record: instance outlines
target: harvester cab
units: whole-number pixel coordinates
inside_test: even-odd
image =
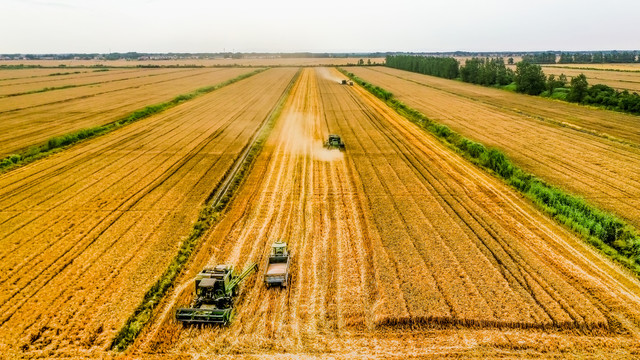
[[[334,134],[330,134],[328,137],[327,141],[324,143],[324,147],[328,149],[339,149],[340,151],[344,151],[345,149],[345,145],[339,135]]]
[[[287,246],[287,242],[277,241],[272,245],[271,252],[270,256],[288,256]]]
[[[343,85],[347,85],[347,80],[343,79],[342,81],[341,79],[341,84]]]
[[[230,294],[226,290],[229,286],[230,279],[233,273],[233,265],[218,265],[212,269],[208,268],[203,269],[196,277],[196,304],[215,304],[218,308],[223,308],[231,306],[231,297],[237,295],[237,287],[232,288]]]

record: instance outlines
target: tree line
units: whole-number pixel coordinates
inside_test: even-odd
[[[495,86],[530,95],[538,95],[571,102],[599,106],[618,111],[640,114],[640,95],[626,91],[618,91],[608,86],[599,84],[590,86],[584,74],[575,77],[569,82],[563,73],[556,77],[553,73],[547,77],[542,70],[541,66],[525,60],[518,62],[514,71],[506,67],[503,58],[472,58],[466,60],[465,65],[461,66],[455,58],[447,57],[430,57],[406,55],[392,55],[386,57],[386,66],[419,73],[451,79],[459,79],[466,82],[487,86]]]
[[[600,84],[589,86],[587,78],[583,73],[571,79],[570,89],[566,97],[567,101],[590,105],[596,105],[609,109],[627,112],[636,114],[640,114],[640,96],[636,93],[631,93],[627,90],[621,91],[616,90],[606,85]]]
[[[386,57],[386,66],[398,69],[429,75],[450,79],[458,78],[459,74],[459,63],[454,57],[430,57],[406,55],[391,55]]]
[[[459,73],[462,81],[486,86],[499,85],[507,85],[513,82],[514,74],[513,70],[507,68],[503,59],[503,58],[474,58],[466,60],[465,65],[460,67]]]
[[[525,55],[522,57],[522,61],[523,61],[534,64],[555,64],[556,62],[556,54],[553,52],[545,52],[543,53],[538,53]]]
[[[540,95],[587,105],[594,105],[613,110],[621,111],[636,114],[640,114],[640,95],[636,93],[631,93],[627,90],[619,91],[606,85],[600,84],[589,86],[587,77],[583,74],[573,77],[569,83],[566,76],[562,74],[558,77],[552,74],[546,77],[540,66],[536,64],[531,64],[523,61],[516,64],[516,70],[514,76],[514,80],[516,87],[516,91],[532,95]]]
[[[561,64],[578,63],[584,64],[591,63],[629,63],[640,62],[640,57],[638,57],[638,53],[634,51],[611,51],[607,52],[592,52],[560,53],[559,59],[554,52],[547,52],[523,55],[522,60],[533,64],[555,64],[556,62]]]
[[[558,62],[562,64],[575,63],[585,64],[592,63],[627,63],[640,62],[640,57],[637,57],[637,52],[623,52],[614,51],[610,52],[577,53],[561,53]]]

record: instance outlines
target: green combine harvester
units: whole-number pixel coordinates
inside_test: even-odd
[[[324,148],[331,149],[337,149],[341,151],[345,151],[345,145],[340,136],[335,134],[329,134],[328,137],[327,141],[323,144]]]
[[[254,263],[249,266],[239,275],[235,274],[233,265],[219,265],[212,268],[205,268],[195,277],[195,298],[190,308],[179,308],[176,313],[176,319],[182,323],[191,324],[213,324],[228,325],[234,314],[234,301],[238,294],[239,283],[250,274],[258,271],[258,265]]]

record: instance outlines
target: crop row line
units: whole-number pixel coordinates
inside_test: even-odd
[[[484,145],[467,139],[446,126],[429,119],[425,115],[394,98],[392,93],[372,84],[368,83],[351,73],[339,68],[340,72],[347,76],[384,102],[398,113],[442,141],[446,145],[474,164],[496,176],[531,200],[537,207],[556,221],[582,236],[590,244],[610,258],[626,267],[640,277],[640,235],[636,229],[619,218],[588,203],[584,199],[567,193],[543,181],[513,164],[503,153],[496,149],[488,149]]]
[[[198,247],[200,238],[221,218],[223,212],[254,163],[281,112],[294,84],[299,76],[300,70],[292,79],[271,112],[266,118],[252,139],[245,148],[232,167],[223,175],[222,179],[215,187],[206,201],[199,214],[198,218],[189,235],[183,242],[177,253],[159,280],[147,291],[141,303],[136,309],[113,339],[110,348],[116,351],[124,351],[132,344],[153,315],[153,311],[173,284],[175,280],[182,271],[194,252]]]
[[[25,165],[75,144],[85,141],[110,132],[137,121],[159,113],[176,106],[182,103],[257,74],[268,68],[262,68],[249,73],[246,73],[218,84],[201,88],[189,93],[179,95],[169,101],[153,105],[150,105],[133,112],[127,116],[112,122],[102,125],[83,129],[59,136],[52,137],[43,145],[31,147],[17,154],[10,154],[0,161],[0,174]]]

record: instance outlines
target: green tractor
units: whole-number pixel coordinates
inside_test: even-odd
[[[213,324],[228,325],[233,317],[234,311],[234,301],[238,294],[239,283],[250,274],[258,270],[258,265],[254,263],[249,266],[239,275],[234,273],[234,269],[232,265],[219,265],[212,268],[205,268],[195,277],[195,298],[190,308],[179,308],[176,313],[176,319],[182,323],[191,324]]]
[[[345,149],[345,145],[339,135],[334,134],[330,134],[328,137],[327,141],[324,143],[324,147],[328,149],[339,149],[340,151],[344,151]]]

